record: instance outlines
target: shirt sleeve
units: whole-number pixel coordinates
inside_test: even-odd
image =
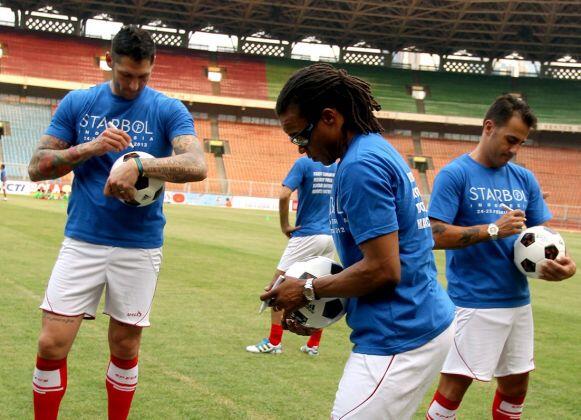
[[[72,91],[66,95],[59,104],[49,126],[45,132],[46,135],[55,137],[72,145],[76,145],[77,141],[76,118],[77,116],[73,106],[75,91]]]
[[[530,227],[540,225],[551,219],[552,215],[542,196],[542,192],[539,183],[531,172],[528,173],[529,183],[528,202],[526,212],[527,226]]]
[[[395,195],[393,188],[396,184],[394,171],[388,165],[379,165],[375,162],[361,160],[350,164],[344,169],[342,178],[339,185],[338,192],[339,203],[337,211],[339,217],[346,216],[349,224],[350,231],[357,245],[371,239],[391,233],[399,229],[396,212]]]
[[[443,168],[438,174],[435,179],[429,205],[429,209],[428,214],[430,218],[438,219],[445,223],[452,224],[455,220],[459,209],[462,192],[462,183],[459,174],[455,174],[448,168]]]
[[[293,166],[283,181],[282,185],[287,187],[293,191],[297,189],[300,185],[303,179],[304,167],[303,163],[304,159],[298,159]]]
[[[182,135],[191,135],[196,136],[196,130],[195,132],[193,117],[181,101],[172,99],[170,100],[167,108],[166,119],[167,123],[166,130],[169,141],[173,140],[176,137]]]

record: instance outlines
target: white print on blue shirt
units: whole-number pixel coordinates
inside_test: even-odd
[[[429,219],[427,215],[427,209],[422,199],[420,191],[416,184],[415,179],[412,172],[406,172],[406,175],[409,181],[412,185],[412,193],[415,200],[415,204],[418,214],[420,215],[417,220],[417,225],[418,229],[425,229],[431,227]]]
[[[153,133],[149,126],[149,121],[122,119],[115,118],[108,120],[102,116],[85,114],[79,123],[79,139],[82,139],[82,142],[88,142],[93,140],[99,136],[108,126],[109,121],[117,128],[121,129],[130,135],[132,139],[132,143],[134,147],[147,147],[154,139]]]
[[[313,183],[311,193],[314,194],[325,194],[330,195],[332,191],[332,187],[335,174],[334,172],[329,173],[331,172],[313,171]]]

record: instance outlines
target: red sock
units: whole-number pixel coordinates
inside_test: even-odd
[[[138,380],[138,356],[130,360],[124,360],[111,355],[111,359],[108,368],[106,379],[106,385],[108,397],[108,416],[109,420],[125,420],[128,416]]]
[[[315,331],[309,338],[308,343],[307,341],[307,346],[312,348],[313,347],[318,347],[320,342],[323,331],[322,329]]]
[[[525,396],[511,397],[501,394],[497,388],[492,408],[492,414],[493,420],[516,420],[521,419],[521,417],[524,405]]]
[[[283,334],[283,329],[281,325],[273,324],[271,324],[271,329],[269,337],[269,340],[271,344],[276,346],[277,345],[281,342]]]
[[[448,399],[444,396],[438,391],[436,391],[427,413],[426,414],[426,419],[430,420],[434,420],[449,419],[449,420],[456,419],[456,410],[459,408],[461,401],[452,401]]]
[[[35,420],[53,420],[57,419],[60,404],[66,390],[67,384],[67,369],[66,358],[59,360],[49,360],[37,356],[36,366],[33,376],[33,395]]]

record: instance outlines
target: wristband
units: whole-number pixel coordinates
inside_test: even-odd
[[[135,157],[134,160],[137,166],[140,178],[142,175],[143,177],[143,167],[142,162],[140,158],[141,157]]]

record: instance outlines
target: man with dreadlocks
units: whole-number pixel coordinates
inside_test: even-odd
[[[334,242],[345,268],[341,273],[316,279],[311,283],[316,297],[347,297],[347,323],[352,329],[351,340],[354,346],[339,384],[331,417],[335,419],[406,419],[411,417],[442,365],[453,339],[453,305],[436,279],[436,270],[432,252],[433,240],[427,212],[411,171],[401,156],[380,134],[382,128],[372,112],[381,108],[373,97],[369,84],[327,64],[315,64],[298,71],[287,81],[277,100],[276,111],[284,130],[300,151],[315,160],[327,165],[340,159],[331,196],[330,221]],[[299,334],[309,334],[310,330],[295,323],[287,314],[306,304],[311,291],[305,291],[305,280],[288,277],[278,287],[263,294],[261,300],[273,299],[269,304],[285,310],[284,327]]]

